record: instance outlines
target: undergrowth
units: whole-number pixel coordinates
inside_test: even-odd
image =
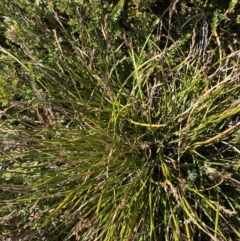
[[[6,35],[9,48],[1,48],[1,64],[5,69],[1,92],[13,91],[1,99],[1,155],[0,214],[2,240],[23,240],[167,240],[236,240],[240,238],[239,201],[239,143],[240,139],[239,58],[238,46],[233,42],[228,49],[223,47],[221,21],[230,14],[235,5],[229,5],[229,12],[215,11],[212,16],[205,15],[204,8],[198,1],[189,7],[180,1],[175,1],[157,14],[160,3],[154,5],[152,1],[140,2],[137,7],[128,1],[120,1],[116,4],[107,2],[92,1],[91,5],[74,1],[67,5],[64,1],[34,1],[23,1],[13,2],[4,1]],[[6,80],[12,81],[8,87]]]

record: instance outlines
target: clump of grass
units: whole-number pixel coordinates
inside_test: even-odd
[[[97,54],[93,50],[88,60],[87,48],[80,49],[71,42],[73,38],[58,16],[58,12],[53,9],[57,21],[64,31],[62,38],[69,37],[69,43],[74,49],[73,55],[68,46],[62,44],[55,31],[56,46],[59,56],[55,53],[57,68],[52,68],[52,62],[48,65],[32,56],[27,60],[2,49],[3,54],[10,56],[18,63],[17,69],[26,73],[22,78],[28,78],[28,83],[36,94],[37,99],[11,112],[5,109],[6,119],[2,121],[2,141],[4,148],[1,154],[1,177],[2,181],[1,220],[4,224],[2,232],[3,236],[26,240],[164,240],[233,240],[240,236],[239,225],[239,141],[239,51],[233,51],[216,60],[220,49],[209,48],[204,54],[194,45],[190,55],[188,49],[190,40],[194,41],[189,34],[183,35],[176,41],[169,37],[168,43],[161,49],[152,34],[140,40],[141,45],[135,46],[131,38],[125,35],[115,51],[108,48],[107,57],[104,46],[111,44],[109,32],[107,32],[107,17],[102,29],[105,43],[101,37],[97,38],[99,46],[103,48]],[[86,32],[91,37],[95,36],[90,30]],[[32,53],[24,49],[25,53]]]

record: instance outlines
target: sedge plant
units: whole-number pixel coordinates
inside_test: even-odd
[[[124,240],[167,240],[171,241],[190,240],[236,240],[240,238],[239,201],[239,156],[240,127],[239,113],[240,109],[239,92],[239,50],[234,49],[229,53],[223,49],[217,32],[209,33],[207,41],[204,36],[197,45],[196,27],[189,32],[174,31],[171,26],[181,19],[172,17],[176,7],[175,3],[167,7],[160,17],[147,11],[140,1],[137,9],[126,1],[113,15],[109,14],[112,4],[101,5],[98,1],[92,1],[92,5],[72,3],[67,6],[61,0],[57,5],[50,1],[37,1],[33,3],[20,1],[5,6],[8,17],[5,21],[7,26],[6,37],[14,43],[9,49],[0,47],[2,59],[10,59],[18,77],[34,94],[34,98],[15,101],[1,111],[1,199],[0,206],[1,234],[3,239],[34,240],[97,240],[101,241]],[[143,20],[154,20],[154,26],[142,28],[140,34],[134,29],[128,32],[117,25],[122,10],[126,11],[126,5],[130,10],[130,22],[134,20],[138,27]],[[169,22],[163,19],[169,13]],[[110,35],[114,29],[116,35]],[[206,24],[201,27],[206,31]]]

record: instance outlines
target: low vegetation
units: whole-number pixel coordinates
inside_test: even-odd
[[[210,5],[207,1],[173,1],[169,4],[164,1],[129,1],[78,1],[52,0],[28,1],[24,0],[12,1],[2,0],[0,6],[3,17],[0,24],[1,35],[0,42],[0,99],[1,148],[0,153],[0,234],[1,240],[98,240],[107,241],[118,240],[161,241],[204,240],[240,240],[240,189],[240,148],[240,93],[239,6],[238,1],[224,1],[223,6],[214,0]]]

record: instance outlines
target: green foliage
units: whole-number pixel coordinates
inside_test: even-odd
[[[0,204],[1,238],[23,240],[167,240],[171,241],[190,240],[235,240],[240,237],[239,201],[239,125],[239,68],[240,64],[238,43],[234,39],[238,37],[239,26],[237,22],[238,2],[230,1],[218,6],[218,1],[210,3],[199,1],[191,3],[185,1],[173,1],[170,5],[164,1],[64,1],[28,1],[24,0],[12,1],[3,0],[0,4],[5,19],[3,28],[9,49],[1,47],[1,77],[0,82],[1,105],[5,108],[1,113],[1,126],[2,148],[0,156],[0,190],[2,199]],[[228,32],[223,24],[231,27]]]
[[[13,102],[17,100],[27,101],[32,99],[34,95],[32,89],[22,80],[22,76],[17,73],[16,65],[12,60],[12,58],[3,54],[0,58],[0,90],[0,98],[1,108],[4,107],[9,106]]]

